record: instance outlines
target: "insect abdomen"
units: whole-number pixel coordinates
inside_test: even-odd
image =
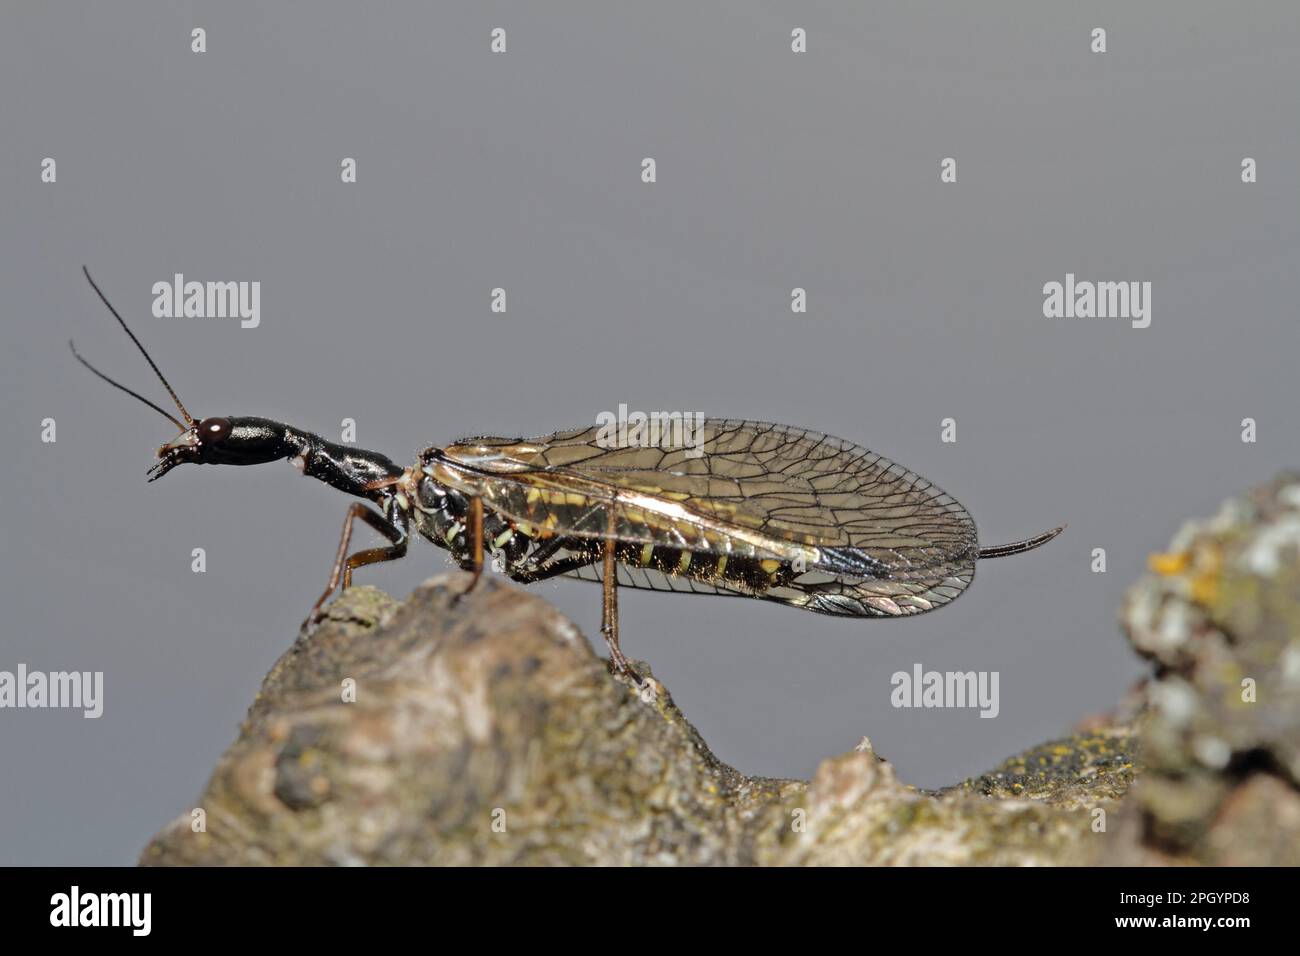
[[[619,544],[616,554],[619,561],[628,566],[656,571],[674,577],[681,577],[709,584],[723,584],[758,595],[772,587],[787,583],[795,576],[790,564],[782,561],[645,544],[623,542]]]

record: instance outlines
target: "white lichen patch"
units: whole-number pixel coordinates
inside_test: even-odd
[[[1242,559],[1250,572],[1269,577],[1276,575],[1284,563],[1293,563],[1300,554],[1300,515],[1288,515],[1264,527],[1242,553]]]
[[[1226,742],[1219,738],[1207,735],[1202,735],[1195,738],[1193,742],[1193,751],[1197,759],[1205,766],[1211,769],[1220,770],[1226,767],[1231,757],[1231,748]]]
[[[566,617],[557,612],[552,615],[550,624],[553,631],[569,643],[581,645],[585,643],[585,639],[575,625]]]
[[[1292,642],[1279,656],[1279,672],[1283,682],[1291,688],[1300,687],[1300,646]]]
[[[1294,510],[1300,511],[1300,483],[1288,485],[1279,490],[1277,497],[1279,501]]]
[[[1168,602],[1162,610],[1157,628],[1152,632],[1155,639],[1155,650],[1177,650],[1185,645],[1196,624],[1200,615],[1196,613],[1190,605],[1182,602]]]
[[[1161,683],[1152,685],[1149,691],[1151,703],[1155,709],[1164,715],[1172,726],[1181,726],[1187,724],[1197,712],[1198,704],[1196,694],[1186,682],[1179,678],[1171,678]]]

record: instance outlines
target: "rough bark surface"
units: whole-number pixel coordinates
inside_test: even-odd
[[[1224,503],[1213,519],[1185,523],[1166,553],[1151,557],[1153,573],[1130,590],[1122,612],[1123,625],[1134,648],[1155,664],[1155,674],[1138,692],[1144,716],[1141,743],[1146,773],[1125,804],[1106,851],[1109,862],[1155,864],[1188,862],[1215,865],[1300,865],[1300,473],[1291,473]]]
[[[1300,477],[1292,474],[1231,503],[1211,522],[1189,524],[1128,597],[1123,621],[1136,650],[1156,662],[1156,673],[1132,694],[1131,718],[1041,745],[981,776],[933,794],[903,784],[866,738],[852,751],[823,761],[811,781],[749,777],[718,760],[643,662],[646,689],[616,678],[570,621],[536,595],[489,577],[468,598],[454,600],[468,579],[459,573],[433,578],[401,604],[370,587],[356,587],[336,601],[318,631],[297,641],[269,672],[236,740],[220,761],[200,801],[154,837],[141,856],[146,865],[227,864],[857,864],[1298,863],[1300,856]],[[1132,791],[1139,747],[1145,769]]]

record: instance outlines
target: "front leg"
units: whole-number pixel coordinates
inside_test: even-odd
[[[390,505],[388,515],[381,515],[361,503],[354,503],[348,508],[338,549],[327,588],[314,604],[302,627],[302,631],[309,631],[319,620],[323,606],[342,580],[344,590],[351,586],[352,571],[357,567],[402,558],[406,553],[409,540],[405,513]],[[391,546],[364,550],[347,556],[354,522],[358,519],[364,521],[392,542]]]

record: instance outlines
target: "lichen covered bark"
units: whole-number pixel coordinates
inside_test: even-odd
[[[1228,500],[1212,519],[1185,523],[1166,552],[1151,556],[1152,573],[1130,590],[1121,617],[1134,649],[1155,663],[1155,677],[1140,690],[1146,714],[1141,727],[1142,757],[1147,769],[1124,813],[1107,853],[1116,862],[1300,865],[1300,601],[1300,474],[1285,474],[1241,497]]]

